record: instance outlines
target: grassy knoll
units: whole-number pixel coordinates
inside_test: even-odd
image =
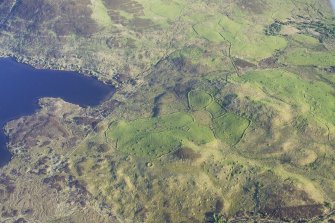
[[[191,109],[198,110],[203,109],[209,105],[212,101],[212,96],[207,93],[203,91],[193,90],[188,93],[188,95],[189,105]]]
[[[232,146],[239,142],[243,135],[244,131],[248,128],[249,124],[248,120],[232,113],[228,113],[224,115],[213,120],[214,122],[215,135],[224,142]]]

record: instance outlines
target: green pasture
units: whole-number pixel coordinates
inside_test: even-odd
[[[226,113],[218,103],[214,101],[211,95],[204,91],[198,90],[193,90],[188,93],[188,98],[191,109],[196,112],[192,113],[178,112],[157,117],[145,118],[129,121],[122,120],[112,123],[106,133],[107,139],[112,139],[118,149],[122,152],[131,155],[152,159],[174,151],[186,144],[192,143],[196,145],[202,145],[211,142],[217,138],[221,140],[225,143],[231,146],[235,145],[242,137],[244,132],[249,127],[249,120],[232,113]]]
[[[191,109],[196,110],[198,110],[206,108],[212,101],[212,96],[207,93],[203,91],[195,91],[193,90],[188,93],[188,95],[189,105]]]
[[[293,49],[286,52],[281,59],[282,62],[287,63],[291,65],[306,66],[316,66],[325,67],[334,66],[335,64],[335,51],[313,51],[306,48],[295,48],[297,49]]]
[[[239,142],[240,140],[243,136],[244,131],[248,128],[250,121],[242,117],[232,113],[228,113],[224,115],[213,120],[214,124],[215,133],[216,137],[220,139],[224,142],[232,146]]]
[[[252,61],[257,61],[269,57],[277,50],[285,48],[287,44],[286,40],[282,37],[278,36],[266,36],[264,32],[264,27],[260,25],[251,23],[247,20],[241,18],[235,21],[225,16],[218,16],[214,18],[198,24],[194,28],[195,32],[200,36],[210,41],[220,43],[227,43],[231,44],[231,52],[232,56],[248,59]]]

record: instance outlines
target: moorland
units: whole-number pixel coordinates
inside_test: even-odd
[[[46,98],[40,100],[41,109],[34,114],[9,122],[5,128],[9,140],[8,147],[14,156],[11,162],[0,170],[0,220],[18,222],[249,222],[278,222],[289,221],[331,222],[335,220],[335,39],[335,17],[329,2],[325,0],[172,0],[85,0],[75,1],[27,0],[21,1],[0,1],[0,47],[2,55],[15,57],[18,61],[31,64],[36,67],[78,71],[115,86],[117,90],[113,97],[98,106],[83,108],[58,99]]]

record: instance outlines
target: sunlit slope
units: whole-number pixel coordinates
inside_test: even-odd
[[[253,0],[249,1],[242,0],[236,1],[199,1],[177,0],[172,1],[156,0],[152,1],[140,0],[82,0],[75,3],[67,2],[56,2],[48,0],[39,0],[39,4],[31,0],[27,0],[21,3],[7,2],[0,5],[0,14],[3,18],[2,23],[0,43],[4,52],[16,54],[35,64],[57,68],[78,69],[105,79],[111,79],[116,73],[125,73],[127,78],[133,77],[142,78],[141,73],[149,68],[170,53],[187,45],[213,43],[218,45],[231,57],[238,57],[256,63],[271,56],[276,52],[285,49],[288,45],[287,35],[266,35],[265,28],[276,21],[283,22],[290,20],[296,22],[303,22],[302,17],[308,9],[306,18],[317,21],[320,16],[329,16],[331,12],[327,0],[321,1],[311,0],[302,2],[296,1]],[[330,62],[319,62],[325,58],[330,61],[328,53],[301,52],[297,49],[290,49],[284,58],[287,62],[295,64],[312,64],[307,61],[299,62],[303,56],[315,55],[317,62],[328,66]],[[284,31],[292,32],[291,28],[285,28]],[[320,30],[316,30],[315,35],[317,37]]]
[[[206,1],[172,0],[92,0],[68,1],[26,0],[11,10],[11,4],[0,3],[2,20],[0,46],[4,54],[15,55],[29,63],[52,68],[79,70],[117,85],[117,93],[94,114],[95,108],[86,108],[102,121],[89,127],[79,122],[81,117],[66,122],[84,129],[93,128],[80,142],[71,144],[71,149],[58,155],[57,162],[64,164],[64,170],[59,175],[65,179],[75,179],[84,191],[96,202],[94,208],[102,215],[111,216],[120,222],[213,222],[214,216],[235,221],[297,221],[301,219],[312,222],[334,218],[335,182],[335,21],[328,1],[312,0],[301,1],[287,0],[214,0]],[[41,142],[41,147],[28,150],[37,167],[42,152],[52,150]],[[58,174],[49,167],[38,176],[41,182]],[[73,187],[57,182],[63,186],[58,193],[73,195]],[[36,134],[36,141],[43,142],[45,136]]]
[[[308,77],[281,69],[270,69],[249,71],[238,77],[233,70],[227,79],[222,79],[223,73],[196,74],[186,71],[181,84],[172,91],[169,87],[169,79],[179,78],[179,71],[175,68],[165,73],[165,66],[169,67],[169,63],[165,63],[158,69],[164,71],[165,76],[154,79],[158,88],[142,88],[142,94],[112,116],[107,129],[92,136],[88,141],[108,146],[108,160],[98,161],[94,156],[106,156],[91,149],[88,144],[82,147],[76,154],[84,154],[90,158],[86,161],[78,163],[74,160],[71,167],[76,175],[78,167],[83,175],[78,177],[88,184],[91,192],[111,205],[112,210],[123,218],[151,222],[169,219],[173,222],[181,220],[199,222],[206,218],[206,212],[217,212],[234,219],[237,213],[243,212],[249,218],[253,218],[249,211],[268,214],[270,218],[291,219],[296,220],[300,218],[312,219],[316,215],[328,212],[334,197],[334,155],[333,151],[335,123],[333,121],[335,96],[333,87],[313,76]],[[131,211],[138,206],[146,206],[145,216]],[[191,90],[187,90],[189,77],[196,81]],[[141,111],[133,112],[132,107],[139,107]],[[164,83],[165,89],[162,94],[160,85]],[[98,168],[91,168],[98,164]]]

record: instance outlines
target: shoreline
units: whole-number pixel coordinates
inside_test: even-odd
[[[28,65],[36,69],[43,70],[65,71],[70,72],[75,72],[87,77],[93,78],[105,84],[113,86],[116,89],[118,89],[120,84],[117,80],[113,79],[109,79],[103,78],[105,76],[100,73],[89,69],[86,69],[79,66],[81,65],[75,64],[71,64],[67,63],[61,64],[54,62],[50,61],[49,62],[47,58],[38,58],[28,57],[10,52],[0,52],[0,59],[3,58],[10,58],[14,60],[19,63]]]
[[[93,104],[84,104],[86,103],[72,101],[69,99],[64,98],[61,94],[57,96],[41,95],[41,97],[37,97],[36,100],[32,98],[30,103],[32,106],[33,110],[29,110],[29,108],[25,108],[21,111],[22,110],[15,111],[13,114],[9,113],[11,115],[7,117],[5,112],[5,116],[3,120],[0,120],[0,169],[4,168],[12,159],[14,154],[10,150],[8,147],[8,139],[9,137],[6,131],[6,126],[9,122],[13,121],[22,117],[33,115],[38,112],[41,108],[40,101],[44,98],[49,98],[60,99],[68,103],[72,104],[77,105],[83,108],[94,107],[99,106],[112,97],[117,91],[117,87],[109,83],[100,80],[95,76],[91,76],[87,74],[83,74],[76,71],[72,71],[55,69],[49,69],[45,67],[41,68],[37,68],[31,64],[26,62],[27,60],[1,53],[0,60],[11,60],[15,63],[23,65],[28,66],[32,69],[37,70],[44,70],[47,72],[66,72],[73,73],[70,75],[76,75],[78,80],[82,80],[87,79],[86,82],[90,79],[96,83],[100,83],[101,87],[106,87],[111,90],[98,101]]]

